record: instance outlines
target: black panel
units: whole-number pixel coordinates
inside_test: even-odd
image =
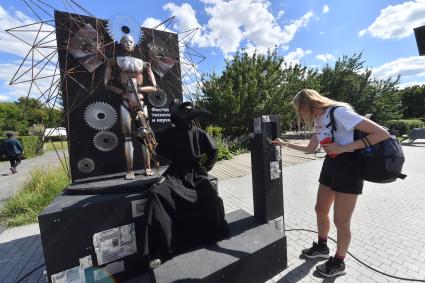
[[[108,21],[91,17],[63,12],[55,11],[55,21],[59,63],[62,83],[61,88],[69,140],[69,154],[72,180],[127,171],[124,155],[124,136],[121,132],[119,118],[120,107],[122,100],[121,95],[106,89],[104,85],[104,78],[107,59],[111,59],[119,53],[118,43],[119,39],[112,39],[108,31]],[[150,105],[145,94],[145,102],[152,120],[151,125],[154,131],[170,126],[168,105],[173,98],[182,99],[182,92],[180,68],[178,38],[177,34],[149,29],[142,29],[147,33],[140,41],[142,45],[137,45],[132,56],[146,61],[150,60],[148,50],[143,50],[156,38],[160,38],[167,46],[176,61],[171,70],[162,77],[155,73],[159,88],[163,89],[168,97],[168,101],[163,107],[155,108]],[[94,146],[94,138],[102,129],[90,127],[84,116],[85,110],[94,103],[99,103],[108,105],[113,108],[117,116],[116,121],[107,131],[113,132],[117,136],[118,144],[112,151],[102,151]],[[71,39],[75,39],[88,23],[97,33],[98,41],[101,51],[98,56],[101,64],[93,70],[84,67],[81,59],[77,59],[71,51],[70,46]],[[144,168],[143,156],[141,150],[141,143],[133,136],[134,154],[134,169],[139,170]],[[88,159],[93,160],[94,170],[78,170],[78,163]],[[115,82],[119,75],[114,67],[113,74]],[[146,72],[144,82],[148,82]],[[84,41],[77,46],[84,46]],[[135,126],[133,122],[133,131],[135,131]]]
[[[260,222],[264,223],[277,218],[283,215],[283,200],[282,177],[282,163],[280,155],[280,151],[276,153],[276,147],[270,142],[280,136],[279,116],[275,115],[257,117],[252,120],[251,131],[255,134],[252,140],[251,149],[252,181],[253,185],[253,192],[254,214]],[[271,179],[271,164],[278,165],[276,169],[281,170],[276,178]],[[253,131],[256,126],[256,133]]]
[[[144,58],[150,62],[154,71],[158,87],[166,93],[169,101],[176,99],[182,100],[182,88],[180,62],[178,36],[177,34],[164,31],[147,28],[142,28],[142,32],[143,36],[140,41],[141,50]],[[155,107],[149,106],[150,114],[150,124],[153,130],[157,130],[171,125],[168,107]]]
[[[414,28],[414,32],[417,44],[419,55],[421,56],[425,55],[425,26],[421,26],[421,27]]]

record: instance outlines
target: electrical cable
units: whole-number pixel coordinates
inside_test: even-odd
[[[402,277],[400,277],[386,273],[374,268],[375,267],[370,266],[362,261],[351,253],[347,251],[348,254],[352,257],[358,262],[364,266],[382,275],[396,279],[406,281],[425,282],[425,279],[414,279]],[[297,231],[301,231],[310,232],[318,234],[318,232],[313,230],[298,228],[293,228],[295,229],[289,229],[284,231],[286,232]],[[330,237],[327,237],[335,243],[337,243],[338,242],[334,239]]]
[[[18,283],[23,282],[24,279],[42,267],[45,266],[45,263],[42,264],[36,267],[30,271],[28,272],[18,280],[14,283]]]

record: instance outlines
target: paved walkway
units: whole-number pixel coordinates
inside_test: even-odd
[[[359,199],[352,223],[353,236],[350,251],[367,264],[382,271],[398,276],[425,280],[425,201],[424,184],[425,144],[418,144],[414,146],[404,146],[407,160],[404,171],[408,176],[406,180],[382,185],[366,183],[363,194]],[[282,153],[285,167],[283,171],[283,182],[286,229],[303,228],[316,230],[314,207],[317,186],[317,182],[322,160],[313,160],[311,156],[284,149]],[[315,262],[299,259],[300,250],[310,245],[316,238],[316,234],[305,232],[288,232],[288,268],[268,282],[280,282],[400,282],[374,272],[355,261],[351,256],[346,257],[347,275],[329,280],[317,277],[314,271]],[[0,235],[0,282],[13,282],[25,273],[43,263],[42,254],[37,224],[7,230]],[[242,155],[232,161],[219,162],[213,172],[219,176],[219,191],[224,201],[226,213],[241,208],[252,213],[252,190],[249,155]],[[47,282],[40,269],[25,282]],[[335,230],[332,226],[331,236],[335,237]],[[330,243],[331,250],[335,251],[335,245]]]
[[[405,180],[401,180],[388,184],[375,184],[366,182],[363,194],[359,199],[357,207],[352,219],[352,239],[349,251],[367,264],[381,271],[401,277],[425,280],[425,177],[425,144],[416,146],[403,146],[407,161],[403,170],[408,176]],[[284,168],[283,178],[285,225],[286,230],[297,228],[316,230],[314,206],[317,188],[317,183],[322,161],[318,160]],[[300,251],[304,248],[310,246],[312,241],[316,239],[316,234],[305,232],[294,232],[287,232],[288,246],[288,268],[268,282],[322,282],[323,278],[316,277],[314,270],[316,262],[299,259]],[[228,179],[219,183],[220,192],[224,200],[226,211],[230,211],[240,207],[253,214],[252,201],[251,175],[238,178]],[[348,256],[346,262],[348,274],[325,282],[401,282],[401,281],[384,276],[370,270]],[[331,237],[336,238],[336,232],[333,226],[331,232]],[[335,243],[330,243],[331,252],[335,252]]]

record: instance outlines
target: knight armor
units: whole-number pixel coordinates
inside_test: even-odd
[[[134,73],[141,73],[145,64],[142,60],[134,57],[126,56],[118,56],[116,59],[119,67],[121,71],[125,72]]]

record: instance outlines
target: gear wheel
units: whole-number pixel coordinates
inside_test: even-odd
[[[158,90],[152,93],[148,94],[148,100],[150,104],[154,107],[159,108],[163,107],[167,104],[168,100],[167,94],[163,91],[164,90],[159,89]]]
[[[96,134],[93,141],[94,142],[94,146],[99,150],[104,152],[108,152],[113,150],[117,147],[118,143],[118,138],[115,133],[108,131],[101,131]]]
[[[79,160],[77,166],[80,172],[85,173],[91,173],[95,168],[95,163],[92,159],[88,158],[81,158],[83,159]]]
[[[88,105],[84,113],[84,118],[87,124],[92,128],[98,130],[105,130],[110,128],[116,123],[117,119],[117,113],[115,109],[110,105],[106,103],[102,102],[95,102]]]

